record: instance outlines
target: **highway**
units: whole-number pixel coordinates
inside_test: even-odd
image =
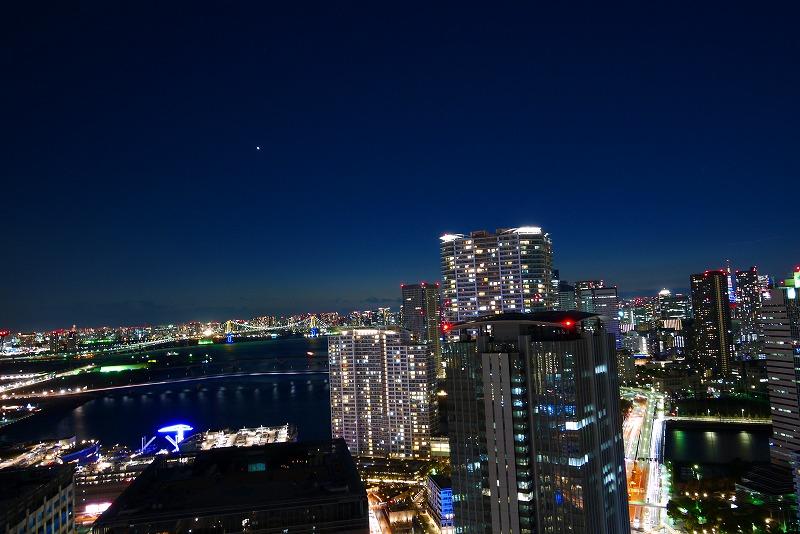
[[[4,393],[32,385],[44,383],[58,378],[70,376],[78,374],[82,372],[91,370],[95,364],[90,364],[78,368],[56,373],[44,373],[33,375],[30,374],[20,375],[21,381],[11,383],[0,387],[0,393]],[[7,375],[12,377],[15,375]],[[6,398],[4,394],[2,398]]]
[[[668,491],[664,490],[666,480],[662,469],[664,410],[663,396],[652,391],[624,388],[621,395],[633,401],[633,408],[623,423],[623,433],[630,508],[631,525],[634,530],[644,532],[661,532],[666,516],[664,509],[668,498]]]

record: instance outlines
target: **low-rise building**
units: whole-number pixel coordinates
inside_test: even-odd
[[[442,475],[430,475],[427,480],[427,492],[428,496],[427,503],[429,512],[432,518],[443,534],[453,533],[454,521],[452,483],[450,478]]]
[[[369,533],[367,498],[365,488],[344,441],[339,439],[334,441],[299,443],[277,443],[259,447],[214,449],[159,457],[138,477],[94,524],[93,533],[123,533],[208,531],[212,530],[229,531],[344,533]]]

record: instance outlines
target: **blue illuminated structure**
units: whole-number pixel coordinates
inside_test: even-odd
[[[91,441],[88,446],[83,446],[78,450],[69,452],[61,456],[61,460],[65,463],[76,462],[80,465],[84,465],[96,461],[98,457],[100,449],[100,443],[96,441]]]
[[[429,475],[427,482],[428,490],[428,507],[435,522],[441,529],[454,527],[454,512],[453,505],[452,484],[450,478],[442,475]]]
[[[174,452],[179,452],[179,444],[184,440],[186,432],[193,430],[193,427],[180,423],[160,428],[157,432],[160,433],[165,434],[165,438],[174,446]],[[174,437],[170,435],[174,433]]]

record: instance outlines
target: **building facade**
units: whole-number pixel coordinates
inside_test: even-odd
[[[75,500],[73,466],[62,466],[20,469],[5,469],[0,472],[0,531],[8,533],[29,533],[72,534],[75,530],[74,504]]]
[[[557,303],[552,284],[552,243],[549,235],[538,227],[520,227],[508,229],[499,229],[495,232],[477,231],[468,234],[447,234],[440,237],[443,310],[446,319],[451,322],[466,320],[485,315],[506,312],[526,312],[553,310]]]
[[[445,345],[448,364],[448,419],[456,532],[469,533],[578,533],[617,534],[630,532],[619,398],[619,388],[614,339],[605,330],[597,315],[579,312],[546,312],[531,314],[506,314],[460,323],[453,328],[459,339]]]
[[[430,438],[435,410],[434,398],[435,384],[435,367],[429,348],[412,339],[412,335],[404,330],[372,329],[353,329],[328,338],[332,437],[345,439],[352,455],[405,458],[430,456]]]
[[[703,273],[691,275],[690,279],[695,338],[694,349],[700,371],[707,377],[723,378],[730,375],[733,350],[730,298],[727,272],[722,270],[710,270]]]

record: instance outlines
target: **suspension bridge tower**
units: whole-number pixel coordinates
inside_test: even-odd
[[[5,338],[11,333],[8,329],[0,329],[0,352],[2,352],[3,351]]]

